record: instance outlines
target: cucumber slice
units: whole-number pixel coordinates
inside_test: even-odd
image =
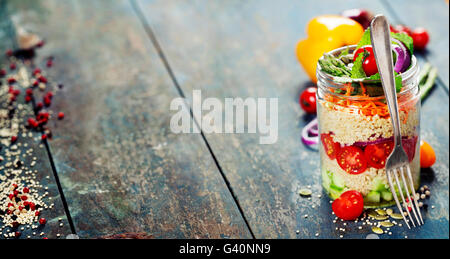
[[[345,188],[345,182],[338,174],[334,173],[332,175],[332,182],[330,186],[332,188],[336,190],[341,191]]]
[[[379,192],[386,191],[387,189],[381,177],[377,177],[375,178],[374,178],[371,184],[371,188],[370,190]]]
[[[329,191],[330,197],[334,200],[338,198],[339,198],[342,193],[342,191],[336,190],[332,188],[330,188]]]
[[[330,186],[332,182],[330,172],[326,170],[322,169],[322,186],[327,190],[331,189],[330,188]]]
[[[374,203],[379,203],[380,201],[381,196],[379,192],[375,191],[370,191],[372,192],[369,192],[365,198],[367,202]]]
[[[391,201],[393,200],[393,196],[391,192],[389,191],[382,191],[381,194],[382,199],[384,199],[386,201]]]

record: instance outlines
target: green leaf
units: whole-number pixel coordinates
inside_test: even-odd
[[[363,61],[362,62],[363,54],[364,53],[360,53],[360,55],[358,56],[353,64],[353,66],[351,72],[351,78],[365,78],[366,76],[366,75],[363,69],[362,65]]]
[[[371,45],[371,41],[370,28],[368,28],[364,33],[361,39],[356,48],[356,50],[363,46],[367,45]]]
[[[399,92],[401,91],[402,85],[402,76],[397,73],[395,73],[395,81],[396,91]],[[377,73],[367,78],[366,80],[375,81],[379,81],[381,84],[381,77],[379,73]]]
[[[410,52],[411,55],[413,55],[414,48],[413,45],[413,40],[410,36],[405,33],[395,33],[391,32],[391,37],[400,41],[407,47]]]

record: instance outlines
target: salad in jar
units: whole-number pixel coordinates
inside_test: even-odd
[[[323,187],[332,199],[337,199],[343,193],[350,190],[359,192],[363,196],[365,208],[389,206],[395,202],[387,181],[385,163],[394,146],[392,124],[371,44],[369,28],[364,34],[358,45],[340,48],[325,54],[318,62],[317,75],[318,81],[317,106],[320,140],[319,146],[322,182]],[[392,44],[394,69],[401,124],[402,145],[408,155],[413,180],[416,190],[419,186],[420,174],[419,141],[420,111],[420,96],[418,84],[418,65],[416,59],[413,55],[413,40],[407,34],[399,33],[392,33]]]

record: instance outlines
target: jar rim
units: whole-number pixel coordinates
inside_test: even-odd
[[[322,87],[334,89],[340,89],[349,83],[355,82],[359,83],[360,82],[368,83],[375,82],[375,80],[359,79],[349,79],[341,77],[334,76],[329,74],[322,70],[320,65],[318,61],[317,66],[317,72],[318,87]],[[398,97],[408,94],[417,87],[417,84],[411,84],[411,81],[418,80],[416,76],[419,70],[419,66],[416,57],[412,54],[411,60],[411,64],[407,71],[400,74],[402,78],[402,84],[406,87],[402,87],[401,91],[397,93]],[[340,54],[343,51],[348,49],[350,54],[355,50],[357,45],[346,45],[348,46],[341,47],[324,54],[320,59],[324,58],[325,54],[336,56]],[[382,95],[382,96],[369,97],[365,96],[346,96],[346,98],[354,99],[356,100],[361,98],[368,99],[376,99],[383,98],[386,96]],[[343,96],[333,92],[329,92],[332,94],[338,96]],[[319,84],[320,81],[323,84]]]

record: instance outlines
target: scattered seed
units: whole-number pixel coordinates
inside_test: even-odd
[[[303,188],[299,190],[299,195],[304,196],[311,196],[312,192],[310,189]]]
[[[403,216],[400,214],[396,213],[392,213],[390,216],[395,219],[403,219]]]
[[[380,225],[384,227],[389,227],[387,228],[394,226],[394,224],[388,221],[383,221],[379,223],[381,224]]]
[[[372,227],[372,231],[377,234],[383,234],[384,232],[381,228],[377,227]]]
[[[376,209],[377,214],[383,216],[387,214],[385,210],[381,209]]]

